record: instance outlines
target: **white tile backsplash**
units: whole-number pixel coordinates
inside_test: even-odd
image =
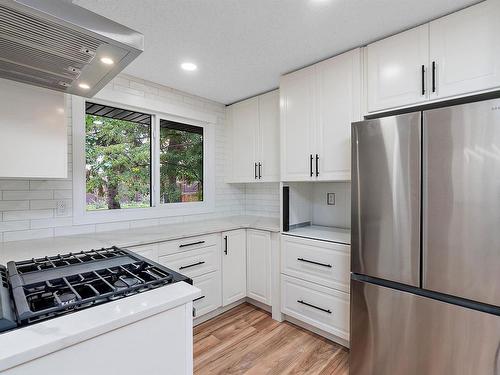
[[[279,183],[249,184],[224,184],[224,172],[226,156],[225,143],[225,106],[215,102],[170,88],[122,74],[114,79],[110,84],[115,91],[136,96],[146,96],[170,104],[180,105],[216,116],[215,146],[215,208],[213,213],[201,215],[168,217],[151,220],[138,220],[106,224],[72,225],[72,152],[71,101],[67,99],[66,108],[68,115],[68,178],[49,180],[26,180],[0,179],[0,242],[70,235],[94,233],[100,231],[131,228],[159,224],[176,223],[206,218],[245,214],[279,217]],[[66,212],[63,216],[56,215],[56,204],[62,200],[66,205]]]

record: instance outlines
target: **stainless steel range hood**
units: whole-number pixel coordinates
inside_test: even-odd
[[[0,0],[0,77],[86,97],[92,97],[120,72],[143,51],[144,40],[142,34],[69,2],[60,0]]]

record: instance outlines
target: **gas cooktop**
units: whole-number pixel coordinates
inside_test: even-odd
[[[0,265],[0,332],[22,326],[53,318],[93,306],[122,298],[175,282],[184,281],[192,284],[192,280],[178,273],[125,249],[112,247],[40,258],[17,262],[9,262],[6,268]]]

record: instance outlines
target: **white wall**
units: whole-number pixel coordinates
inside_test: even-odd
[[[126,75],[120,75],[109,84],[115,91],[135,97],[144,97],[160,100],[166,103],[200,111],[216,116],[215,185],[215,208],[213,213],[198,215],[171,217],[100,224],[74,226],[72,216],[72,179],[58,180],[14,180],[0,179],[0,241],[10,241],[95,232],[117,229],[123,229],[167,223],[178,222],[249,213],[254,215],[279,216],[279,184],[247,185],[231,185],[224,183],[225,147],[225,106],[221,104]],[[66,106],[68,125],[68,175],[72,176],[72,148],[71,105],[68,99]],[[57,201],[65,201],[66,213],[59,217],[56,213],[56,205]]]
[[[342,228],[351,228],[350,219],[351,214],[350,207],[351,198],[350,195],[350,182],[298,182],[296,183],[289,183],[290,189],[290,225],[305,223],[310,222],[314,225],[331,226]],[[335,193],[335,205],[327,205],[327,193]]]

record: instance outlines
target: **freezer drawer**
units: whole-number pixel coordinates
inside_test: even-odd
[[[350,375],[441,375],[445,374],[462,375],[499,375],[500,327],[500,317],[423,297],[363,282],[351,280],[351,334]]]
[[[498,279],[500,272],[500,100],[497,99],[424,112],[423,175],[423,287],[428,289],[485,303],[500,306],[500,286]]]
[[[351,268],[353,272],[402,283],[417,286],[420,280],[420,204],[421,176],[421,112],[354,123],[352,129],[352,240],[351,249],[352,253]]]

